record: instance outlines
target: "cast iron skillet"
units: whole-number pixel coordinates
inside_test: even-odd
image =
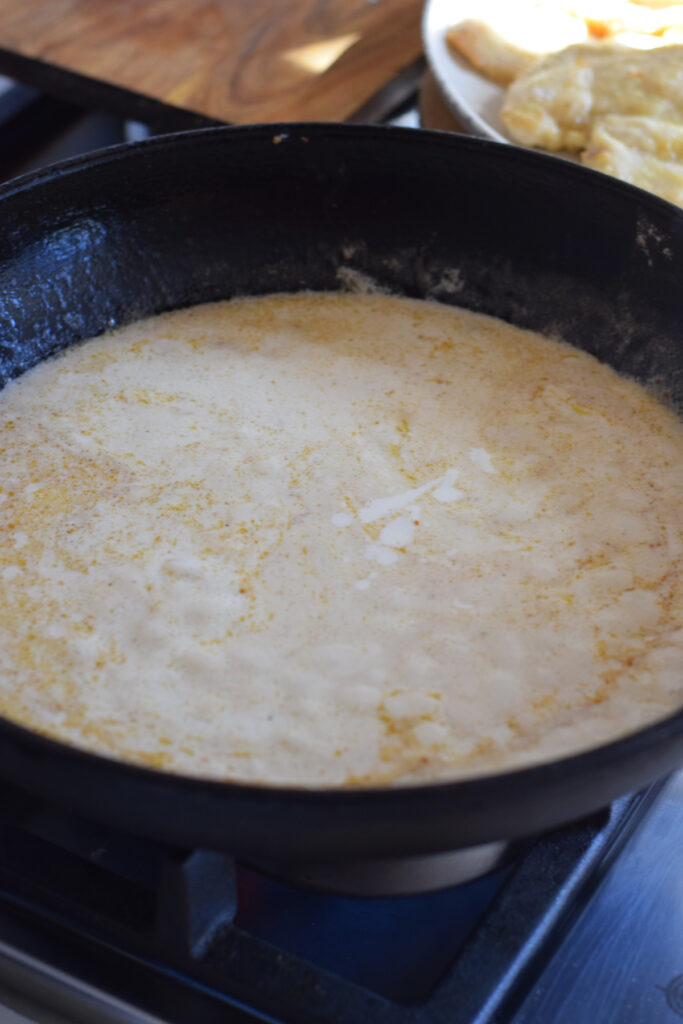
[[[650,195],[573,164],[496,143],[433,133],[362,126],[285,125],[204,130],[111,149],[34,174],[0,189],[0,385],[67,344],[161,310],[242,294],[340,287],[339,267],[354,267],[401,294],[438,298],[565,338],[624,372],[654,384],[683,406],[683,212]],[[622,740],[554,763],[474,780],[389,790],[315,791],[208,782],[125,765],[45,739],[0,720],[0,775],[32,791],[117,827],[171,841],[226,849],[245,857],[275,853],[284,858],[388,856],[451,849],[533,833],[583,815],[669,771],[683,760],[683,711]]]

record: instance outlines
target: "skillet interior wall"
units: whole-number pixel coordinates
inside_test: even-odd
[[[67,344],[167,309],[244,294],[341,287],[339,267],[355,268],[389,290],[457,304],[565,339],[643,381],[650,381],[676,405],[683,408],[683,357],[680,337],[683,308],[683,219],[674,207],[620,183],[553,158],[475,140],[389,128],[305,125],[210,130],[169,137],[80,159],[0,190],[0,384]]]

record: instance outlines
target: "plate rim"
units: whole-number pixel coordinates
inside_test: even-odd
[[[446,28],[457,24],[457,6],[450,0],[426,0],[423,10],[422,21],[422,38],[424,51],[430,69],[448,106],[467,128],[476,135],[509,145],[514,145],[513,140],[494,129],[488,122],[478,114],[454,87],[447,74],[448,62],[456,65],[457,59],[449,49],[445,37]],[[446,23],[444,15],[452,8],[453,12]],[[473,68],[472,73],[484,78]]]

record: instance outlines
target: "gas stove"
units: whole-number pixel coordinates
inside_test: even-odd
[[[24,1020],[43,1022],[169,1024],[268,1021],[284,1024],[570,1024],[672,1023],[683,1014],[683,862],[683,777],[682,773],[664,784],[616,801],[610,808],[534,841],[507,865],[469,883],[415,896],[351,897],[311,890],[269,877],[216,851],[177,849],[122,834],[50,806],[5,783],[0,791],[0,1003]]]
[[[624,798],[587,819],[526,843],[405,862],[345,866],[332,877],[318,866],[293,865],[283,880],[268,863],[247,866],[215,851],[174,848],[128,836],[47,805],[14,786],[0,784],[0,1024],[31,1021],[43,1024],[173,1024],[268,1021],[284,1024],[599,1024],[675,1024],[683,1015],[683,773],[660,785]],[[150,125],[77,106],[0,78],[0,179],[86,151],[150,134]],[[410,126],[419,125],[414,96],[381,119]]]

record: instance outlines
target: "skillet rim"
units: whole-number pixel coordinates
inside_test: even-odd
[[[155,135],[146,139],[120,143],[90,151],[25,173],[0,184],[0,201],[50,181],[91,168],[151,152],[158,148],[173,149],[204,142],[209,143],[217,137],[263,136],[266,144],[273,145],[273,135],[280,136],[283,143],[309,142],[306,133],[313,132],[318,139],[328,135],[365,136],[382,135],[385,139],[426,139],[432,143],[497,153],[501,160],[519,161],[556,167],[555,174],[581,178],[592,177],[594,186],[608,192],[619,191],[638,197],[640,202],[680,216],[681,208],[649,191],[602,172],[550,153],[511,143],[435,129],[414,128],[394,125],[314,121],[297,121],[213,126]]]
[[[402,783],[386,786],[281,786],[245,780],[222,779],[199,775],[187,775],[166,769],[154,768],[118,758],[59,740],[0,715],[0,744],[4,738],[39,747],[41,753],[89,763],[95,761],[110,769],[125,769],[125,774],[147,781],[170,780],[183,789],[208,788],[216,795],[227,792],[248,796],[277,797],[287,801],[317,801],[324,797],[335,797],[341,802],[372,801],[392,795],[395,800],[406,794],[422,795],[426,794],[483,790],[504,781],[514,787],[551,774],[564,775],[565,771],[582,769],[587,761],[595,762],[594,769],[605,768],[620,760],[629,747],[632,754],[641,753],[659,741],[672,739],[680,734],[682,764],[683,760],[683,707],[674,713],[655,720],[642,728],[625,734],[612,741],[584,749],[553,761],[538,761],[502,772],[487,772],[453,780],[436,780],[430,783]],[[0,760],[0,777],[6,777],[4,764]]]

